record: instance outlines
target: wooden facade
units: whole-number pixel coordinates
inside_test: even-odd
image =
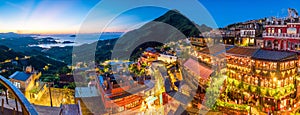
[[[288,52],[271,51],[258,49],[251,52],[250,55],[241,54],[240,52],[246,52],[247,48],[235,52],[227,53],[227,61],[228,77],[226,85],[228,89],[227,95],[238,104],[251,104],[254,106],[258,106],[261,110],[265,112],[274,111],[283,111],[294,107],[296,96],[296,92],[297,86],[296,82],[297,70],[297,64],[298,58],[296,53]],[[276,55],[282,55],[281,57]]]

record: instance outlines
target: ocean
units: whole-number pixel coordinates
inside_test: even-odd
[[[29,46],[32,47],[36,47],[36,46],[44,48],[58,47],[73,46],[78,46],[83,44],[87,44],[95,42],[99,40],[105,40],[117,38],[121,37],[124,33],[120,32],[104,32],[106,33],[102,33],[100,37],[100,34],[77,34],[76,37],[72,37],[71,35],[73,34],[52,34],[42,35],[32,36],[36,38],[35,39],[52,38],[57,42],[59,42],[60,43],[56,43],[38,44],[33,44]],[[73,42],[75,43],[62,43],[66,41]]]

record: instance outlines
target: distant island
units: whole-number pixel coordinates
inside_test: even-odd
[[[76,37],[76,35],[70,35],[70,37]]]
[[[64,41],[61,43],[66,44],[74,43],[76,42],[68,41]]]

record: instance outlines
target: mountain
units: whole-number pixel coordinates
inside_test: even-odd
[[[207,26],[208,25],[203,24],[202,25],[198,26],[200,25],[197,25],[199,30],[201,31],[199,32],[208,32],[212,30],[212,28]]]
[[[14,59],[17,57],[21,58],[25,56],[22,54],[23,53],[13,51],[13,50],[5,46],[0,46],[0,62],[4,62],[5,60]]]
[[[13,32],[9,32],[7,33],[0,33],[0,38],[6,38],[19,37],[29,37],[33,35],[38,35],[36,34],[18,34]]]
[[[197,25],[181,14],[180,13],[179,11],[175,10],[170,10],[163,15],[154,20],[153,21],[165,23],[170,25],[174,27],[181,32],[187,37],[192,36],[196,36],[200,34],[201,32],[197,29]]]
[[[111,57],[112,51],[118,38],[114,38],[116,39],[102,40],[98,40],[100,41],[96,42],[89,44],[84,44],[80,46],[73,47],[73,50],[70,55],[72,55],[76,58],[72,58],[73,60],[71,61],[76,62],[85,62],[85,60],[95,60],[98,62],[100,62],[111,59]]]
[[[45,49],[38,47],[28,47],[28,44],[37,44],[40,42],[34,38],[27,35],[20,35],[13,33],[5,34],[1,34],[4,38],[0,40],[0,45],[4,45],[9,47],[16,51],[21,52],[25,54],[30,56],[34,55],[35,56],[39,55],[45,57],[49,56],[50,57],[59,60],[61,60],[70,65],[72,62],[72,53],[76,53],[73,56],[80,57],[84,57],[82,58],[75,58],[79,60],[85,60],[84,58],[91,57],[97,61],[103,61],[109,59],[115,58],[122,59],[129,59],[131,56],[133,60],[134,59],[139,56],[140,52],[144,49],[148,47],[153,47],[160,46],[164,43],[172,41],[176,41],[180,39],[184,39],[190,36],[195,36],[199,35],[200,31],[202,32],[211,30],[211,28],[204,25],[198,26],[200,25],[195,24],[177,11],[173,10],[170,10],[163,15],[135,30],[128,32],[120,38],[116,39],[106,40],[101,40],[97,42],[90,44],[85,44],[80,46],[70,47],[71,46],[63,47],[54,47],[49,49]],[[97,49],[95,53],[95,48]],[[75,49],[75,52],[72,50]],[[199,29],[198,31],[197,26]]]
[[[27,46],[30,44],[38,44],[38,41],[33,38],[35,37],[24,37],[20,35],[16,35],[18,36],[10,36],[12,37],[6,36],[5,38],[1,38],[0,41],[0,45],[6,46],[13,49],[14,50],[20,52],[28,51],[32,50]]]
[[[128,32],[124,35],[118,40],[112,53],[112,58],[121,59],[128,59],[135,60],[140,54],[141,50],[143,50],[148,47],[154,47],[163,45],[163,43],[166,43],[172,41],[176,41],[181,39],[185,39],[190,36],[197,36],[201,33],[199,30],[205,31],[209,31],[212,29],[204,25],[200,26],[194,23],[187,18],[178,11],[174,10],[170,10],[163,15],[148,23],[147,23],[139,28]]]
[[[0,46],[0,69],[13,68],[15,68],[11,70],[13,71],[9,71],[5,73],[2,73],[0,74],[6,77],[7,77],[13,73],[13,72],[18,70],[22,72],[22,68],[27,66],[32,65],[36,70],[43,71],[43,73],[47,73],[52,74],[64,67],[68,65],[64,63],[41,55],[34,55],[29,57],[31,58],[25,58],[25,56],[29,56],[23,53],[19,52],[16,52],[12,49],[5,46]],[[48,66],[48,70],[46,71],[45,71],[42,69],[46,66]],[[9,61],[4,61],[6,60],[11,60]]]

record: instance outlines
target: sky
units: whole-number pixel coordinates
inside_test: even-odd
[[[94,8],[99,4],[100,0],[0,0],[0,32],[34,33],[44,34],[55,33],[75,33],[79,31],[81,25],[92,10],[98,10],[106,15],[96,16],[98,17],[96,21],[106,20],[108,16],[117,14],[116,13],[115,9],[127,3],[118,3],[114,5],[105,7],[98,9]],[[217,26],[222,27],[232,23],[273,16],[279,17],[283,17],[287,15],[287,8],[295,8],[296,10],[300,10],[300,2],[293,0],[279,0],[277,1],[269,0],[198,0],[207,10],[216,22]],[[122,13],[111,22],[105,31],[112,32],[125,32],[137,28],[146,23],[164,14],[167,10],[167,9],[155,7],[146,7],[144,8],[137,8]],[[186,10],[193,15],[193,11],[189,10],[187,4],[183,1],[178,7],[187,7]],[[96,32],[91,29],[87,31],[91,33]]]
[[[293,8],[300,12],[300,2],[295,0],[199,0],[207,9],[211,14],[216,21],[217,25],[221,27],[223,27],[229,24],[237,22],[241,22],[253,19],[258,19],[266,17],[273,17],[271,16],[280,17],[285,17],[288,15],[287,10],[289,8]]]

